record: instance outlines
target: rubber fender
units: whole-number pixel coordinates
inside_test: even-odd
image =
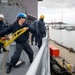
[[[53,71],[58,75],[60,74],[61,70],[55,63],[52,67]]]

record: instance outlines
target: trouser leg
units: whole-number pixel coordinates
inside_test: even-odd
[[[42,34],[38,35],[38,47],[40,48],[42,44],[42,35],[40,35]]]
[[[23,50],[21,44],[20,43],[16,43],[16,49],[12,57],[11,58],[10,64],[11,66],[15,66],[15,65],[18,61],[20,57],[22,50]]]
[[[0,54],[1,52],[1,42],[0,44]]]
[[[38,39],[37,32],[35,35],[35,45],[37,45]]]
[[[33,45],[34,38],[34,34],[32,34],[31,39],[31,44]]]
[[[32,49],[28,42],[27,41],[23,43],[22,44],[23,48],[28,55],[28,56],[30,60],[30,62],[33,61],[33,56],[34,54]]]
[[[37,38],[37,33],[36,33],[32,34],[31,44],[32,42],[32,45],[35,37],[35,45],[37,45],[38,37]]]

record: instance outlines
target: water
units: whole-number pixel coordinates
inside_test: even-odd
[[[75,51],[75,30],[73,31],[68,31],[64,29],[62,30],[52,29],[50,26],[49,28],[50,30],[49,31],[50,39],[54,40],[61,44],[70,48],[73,48]]]

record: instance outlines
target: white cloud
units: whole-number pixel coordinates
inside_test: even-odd
[[[45,20],[46,22],[57,21],[61,21],[61,18],[63,12],[62,22],[63,20],[63,22],[72,23],[70,24],[74,23],[75,25],[75,20],[74,22],[75,18],[75,7],[74,9],[75,5],[75,0],[44,0],[41,2],[39,2],[38,9],[39,13],[38,11],[38,16],[42,14],[46,15],[45,16]]]
[[[43,0],[42,2],[38,2],[39,4],[47,7],[54,8],[61,8],[59,7],[66,8],[71,8],[75,7],[75,0]]]

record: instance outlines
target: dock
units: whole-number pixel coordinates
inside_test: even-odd
[[[52,41],[50,40],[49,44],[52,45],[53,45],[58,48],[60,49],[60,55],[58,56],[62,56],[60,57],[65,58],[65,60],[71,64],[75,64],[75,59],[74,61],[75,57],[75,53],[71,52],[69,52],[69,50],[56,44]]]
[[[70,64],[75,64],[75,53],[73,52],[71,52],[67,49],[55,43],[54,41],[50,40],[49,43],[49,45],[52,45],[61,50],[60,51],[59,57],[54,57],[58,62],[62,62],[63,58],[64,59]],[[75,73],[74,73],[71,75],[75,75]],[[60,59],[60,57],[61,57],[61,58]]]

